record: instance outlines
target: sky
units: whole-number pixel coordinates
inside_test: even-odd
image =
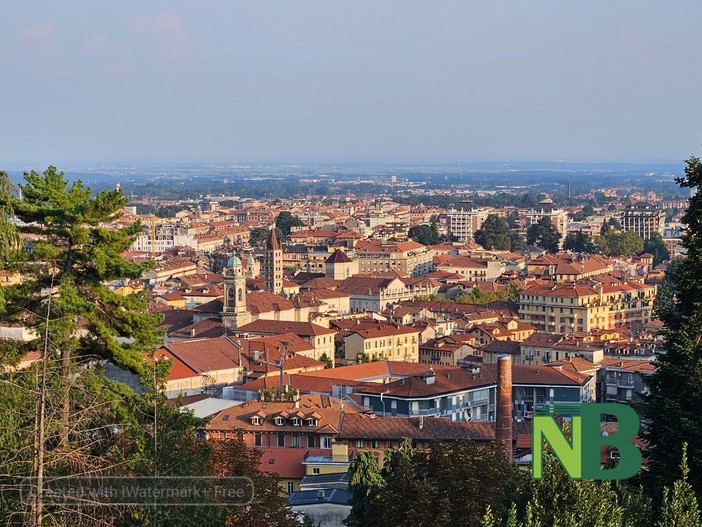
[[[0,13],[0,166],[33,164],[102,163],[338,162],[449,163],[502,160],[548,161],[677,161],[700,153],[702,140],[702,2],[691,0],[664,2],[648,0],[499,0],[495,1],[451,0],[167,0],[135,1],[35,0],[31,2],[5,2]]]

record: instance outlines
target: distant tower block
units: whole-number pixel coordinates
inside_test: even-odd
[[[496,428],[495,435],[496,441],[501,442],[504,447],[506,456],[509,461],[512,461],[512,451],[513,447],[512,438],[512,360],[510,355],[502,354],[498,356],[497,403]]]
[[[268,239],[264,255],[263,268],[264,290],[272,293],[279,294],[283,293],[283,259],[282,250],[278,241],[275,228],[273,228]]]

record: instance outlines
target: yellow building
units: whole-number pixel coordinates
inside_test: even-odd
[[[656,287],[634,281],[620,281],[608,275],[601,275],[597,281],[593,280],[554,284],[535,284],[522,291],[519,296],[519,316],[522,321],[532,324],[537,331],[549,333],[572,333],[648,324],[651,320]]]

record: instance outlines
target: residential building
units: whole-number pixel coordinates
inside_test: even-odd
[[[647,390],[645,378],[651,376],[656,370],[655,364],[649,361],[606,359],[601,362],[597,377],[597,397],[599,402],[612,402],[635,403],[641,402],[641,397]]]
[[[466,357],[476,354],[475,348],[465,341],[459,340],[451,336],[445,336],[435,339],[431,339],[420,345],[419,350],[419,362],[425,364],[455,366]]]
[[[376,239],[371,239],[358,242],[354,251],[354,259],[358,261],[358,273],[373,273],[389,271],[395,271],[400,276],[424,276],[433,271],[432,253],[427,247],[414,241],[398,242],[386,242]]]
[[[420,330],[417,328],[392,324],[380,325],[376,327],[353,330],[344,338],[344,360],[346,364],[350,364],[366,360],[384,360],[414,362],[419,362],[419,352]]]
[[[480,208],[476,208],[470,203],[461,204],[460,210],[454,209],[449,210],[446,214],[448,222],[448,232],[452,239],[459,242],[473,242],[475,232],[481,228],[482,224],[490,213],[489,209]]]
[[[617,327],[642,326],[651,321],[656,287],[635,281],[621,281],[609,275],[601,275],[594,279],[557,284],[541,283],[532,284],[519,294],[519,313],[520,319],[533,325],[537,331],[561,334],[565,333],[586,332],[597,329],[611,329]]]
[[[621,221],[623,231],[631,231],[636,232],[639,236],[645,240],[650,238],[653,233],[664,234],[665,224],[665,210],[659,209],[650,203],[644,202],[638,202],[627,208],[622,212]]]

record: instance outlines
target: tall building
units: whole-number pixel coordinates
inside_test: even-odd
[[[562,209],[554,208],[552,201],[549,198],[540,202],[538,208],[532,209],[526,212],[525,217],[525,229],[527,229],[540,221],[543,217],[548,217],[561,236],[561,244],[566,237],[566,227],[568,220],[568,212]]]
[[[262,274],[264,281],[264,287],[265,291],[277,294],[283,293],[283,255],[281,247],[278,241],[275,228],[273,228],[268,239],[264,255],[263,268]]]
[[[475,231],[479,230],[489,213],[488,209],[474,208],[470,203],[462,203],[460,210],[452,209],[446,213],[448,220],[449,233],[453,239],[459,242],[473,242]]]
[[[637,202],[623,211],[622,216],[622,227],[623,231],[634,231],[645,240],[650,238],[653,233],[657,232],[663,235],[665,224],[665,211],[660,209],[655,208],[652,204],[645,202]]]
[[[251,316],[247,309],[246,298],[247,293],[246,286],[246,278],[241,260],[237,256],[233,255],[229,259],[223,271],[224,292],[222,318],[224,324],[228,327],[235,329],[251,321]]]

